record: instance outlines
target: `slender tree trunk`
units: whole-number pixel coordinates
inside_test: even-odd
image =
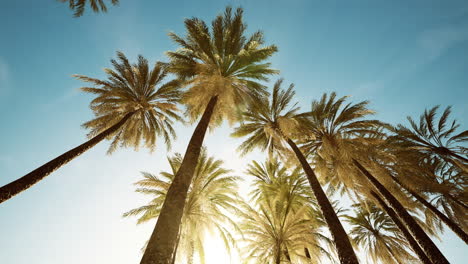
[[[468,209],[468,206],[466,205],[455,197],[454,197],[450,194],[448,194],[448,197],[456,203],[466,209]]]
[[[394,259],[397,264],[402,264],[397,257],[391,248],[384,242],[383,245],[384,243],[385,247],[390,254],[393,259]]]
[[[275,264],[281,264],[281,250],[279,245],[278,244],[277,249],[275,253]]]
[[[194,253],[195,249],[194,248],[194,244],[193,240],[190,240],[190,245],[189,243],[190,248],[190,251],[188,253],[187,260],[187,264],[193,264],[194,260]]]
[[[174,178],[173,182],[169,188],[163,205],[155,227],[146,250],[141,260],[141,264],[169,264],[175,248],[187,195],[188,190],[191,183],[195,168],[197,164],[205,135],[214,109],[218,100],[218,96],[214,96],[210,100],[190,140],[182,162],[180,167]]]
[[[0,203],[1,203],[26,190],[53,172],[88,150],[119,129],[135,112],[130,112],[123,117],[119,122],[82,144],[68,151],[43,165],[20,178],[0,188]]]
[[[348,237],[340,221],[327,197],[324,192],[314,172],[298,147],[291,139],[287,139],[287,141],[297,157],[309,181],[311,187],[323,214],[333,238],[334,243],[336,247],[340,263],[345,264],[352,264],[359,263]]]
[[[291,259],[288,249],[286,248],[284,252],[286,258],[289,263],[291,263]]]
[[[178,246],[179,248],[180,238],[180,232],[179,232],[177,237],[176,246],[174,250],[174,252],[172,258],[171,264],[175,264],[177,254]]]
[[[428,257],[421,248],[417,242],[405,226],[398,217],[394,210],[388,206],[378,194],[373,191],[371,191],[371,195],[375,198],[380,206],[389,216],[402,233],[403,235],[406,239],[415,254],[416,254],[423,264],[432,264],[432,263]]]
[[[395,197],[373,176],[357,161],[353,159],[353,161],[356,166],[367,178],[371,183],[388,202],[402,220],[406,225],[408,229],[416,240],[417,240],[421,247],[429,258],[434,264],[448,264],[449,262],[429,237],[413,218]]]
[[[432,212],[441,220],[458,236],[467,244],[468,244],[468,234],[459,226],[453,221],[444,214],[437,209],[437,208],[427,201],[421,196],[408,187],[403,185],[396,177],[392,177],[395,182],[405,189],[414,197],[421,203],[424,205]]]
[[[456,158],[461,160],[465,163],[468,163],[468,159],[465,158],[455,153],[453,153],[449,154]]]

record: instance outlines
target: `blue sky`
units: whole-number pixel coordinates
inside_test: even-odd
[[[3,2],[0,9],[0,135],[0,186],[8,183],[85,140],[86,133],[79,125],[93,117],[88,105],[91,97],[78,91],[83,84],[73,79],[71,74],[82,74],[100,78],[117,50],[124,51],[131,59],[140,53],[152,61],[165,59],[163,52],[177,48],[166,36],[170,30],[183,35],[183,19],[195,16],[209,21],[228,4],[244,7],[249,30],[264,30],[267,42],[278,45],[279,51],[271,60],[287,83],[295,83],[300,104],[307,110],[311,100],[326,92],[336,91],[340,95],[351,95],[354,100],[370,100],[372,108],[378,111],[377,117],[392,123],[404,122],[407,115],[417,116],[426,108],[439,104],[443,106],[452,105],[454,115],[465,130],[468,119],[468,73],[468,5],[466,1],[327,1],[293,0],[287,1],[249,0],[227,1],[216,0],[180,1],[125,0],[117,7],[110,7],[108,13],[97,15],[88,11],[82,18],[75,19],[66,5],[54,0],[18,0]],[[0,206],[0,258],[6,264],[43,263],[135,263],[140,259],[139,249],[150,234],[154,222],[137,228],[134,219],[121,219],[120,214],[147,200],[133,192],[132,183],[140,178],[139,171],[157,172],[166,168],[166,150],[162,145],[152,154],[145,151],[121,150],[109,157],[105,153],[108,143],[102,143],[26,192]],[[257,152],[241,159],[233,152],[240,141],[228,138],[230,127],[224,126],[209,135],[206,142],[209,152],[226,160],[228,166],[241,175],[247,161],[263,156]],[[466,246],[448,230],[440,247],[452,263],[464,263]],[[171,151],[183,152],[193,128],[177,125],[178,139]]]

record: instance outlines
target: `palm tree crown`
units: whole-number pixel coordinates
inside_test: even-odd
[[[70,9],[75,10],[74,17],[79,17],[83,15],[85,10],[86,5],[89,1],[89,4],[94,12],[98,13],[99,12],[107,12],[107,7],[103,0],[59,0],[62,2],[68,2],[69,4]],[[117,5],[119,2],[119,0],[110,0],[112,5]]]
[[[403,147],[410,149],[414,149],[426,154],[431,155],[436,154],[443,158],[451,160],[458,160],[467,166],[468,162],[466,156],[468,152],[468,148],[462,145],[464,143],[468,141],[468,129],[457,134],[456,130],[460,127],[456,120],[449,122],[449,117],[451,113],[451,107],[447,107],[442,114],[436,123],[436,117],[439,106],[437,106],[425,111],[420,117],[419,124],[410,117],[407,118],[410,124],[409,128],[400,124],[392,129],[395,134],[394,138]]]
[[[354,216],[346,216],[348,222],[351,226],[351,230],[350,235],[355,244],[363,248],[367,254],[368,259],[375,263],[405,263],[411,262],[415,264],[416,260],[407,250],[408,244],[400,232],[398,228],[393,222],[385,213],[375,206],[371,204],[357,204],[353,206],[359,209],[355,211],[356,215]]]
[[[228,213],[235,213],[238,200],[237,195],[237,183],[238,177],[227,175],[231,172],[223,167],[223,161],[208,156],[206,150],[203,150],[200,156],[193,182],[190,186],[186,204],[183,215],[182,222],[177,249],[177,259],[184,263],[191,263],[195,252],[199,255],[203,264],[204,247],[203,246],[206,233],[215,230],[224,241],[228,250],[236,244],[229,230],[232,228],[237,229],[237,225],[228,217]],[[158,217],[168,189],[172,182],[182,162],[182,158],[180,153],[168,158],[171,168],[171,172],[161,172],[159,176],[148,173],[142,173],[144,178],[135,184],[140,187],[135,191],[145,194],[151,195],[152,199],[148,204],[126,212],[123,216],[141,215],[138,219],[138,224],[143,223]],[[181,261],[185,257],[186,261]]]
[[[280,89],[284,80],[280,79],[274,84],[271,99],[265,97],[255,103],[256,104],[243,113],[243,122],[236,128],[232,134],[235,137],[248,137],[238,148],[242,154],[249,152],[255,148],[259,148],[263,151],[268,150],[269,153],[284,153],[287,149],[285,145],[285,136],[290,136],[295,133],[299,126],[300,116],[297,112],[300,109],[294,104],[290,106],[292,100],[295,94],[293,83],[286,90]]]
[[[111,60],[115,70],[105,68],[109,80],[101,80],[81,75],[75,75],[78,79],[92,83],[96,87],[82,87],[83,91],[98,95],[89,105],[95,114],[96,118],[83,124],[85,128],[91,129],[89,137],[97,135],[129,113],[133,113],[130,119],[116,132],[112,136],[113,140],[108,152],[112,153],[118,146],[126,147],[131,146],[137,149],[143,140],[146,147],[153,151],[156,146],[156,136],[162,136],[169,148],[171,143],[171,139],[175,137],[175,132],[172,126],[174,120],[180,120],[177,105],[180,95],[178,81],[170,81],[166,83],[161,83],[167,74],[166,66],[161,63],[156,63],[153,68],[149,67],[147,60],[141,56],[138,57],[138,63],[131,65],[123,52],[117,52],[118,60]]]
[[[250,195],[254,207],[244,203],[242,207],[242,230],[246,244],[244,252],[248,260],[253,260],[257,263],[278,263],[282,262],[293,263],[309,263],[311,258],[318,259],[323,256],[331,258],[331,254],[324,248],[322,242],[329,245],[333,242],[321,234],[322,222],[315,220],[320,218],[318,211],[313,210],[311,203],[312,194],[307,184],[307,180],[299,169],[289,170],[276,160],[269,160],[261,164],[255,161],[250,164],[246,173],[254,177],[253,190]]]
[[[203,111],[210,98],[218,95],[218,101],[212,119],[211,125],[218,124],[225,118],[231,122],[237,120],[238,110],[243,108],[247,103],[260,96],[266,94],[265,87],[257,81],[267,81],[267,76],[278,72],[270,68],[270,63],[263,62],[278,50],[274,45],[264,46],[263,32],[257,31],[247,38],[245,32],[247,27],[243,20],[243,11],[240,7],[233,13],[229,6],[223,15],[218,15],[212,22],[211,32],[205,22],[197,18],[185,19],[187,34],[184,38],[170,32],[169,36],[182,47],[174,52],[167,53],[170,59],[170,71],[176,74],[189,87],[183,97],[183,101],[187,107],[187,112],[193,122]]]

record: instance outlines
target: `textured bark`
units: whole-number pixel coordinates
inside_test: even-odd
[[[448,264],[449,262],[429,237],[402,205],[374,176],[357,161],[353,159],[353,161],[356,166],[386,200],[394,210],[402,221],[403,221],[410,232],[419,244],[423,250],[429,258],[434,264]]]
[[[86,142],[59,156],[36,169],[20,178],[0,188],[0,203],[1,203],[26,190],[53,172],[69,162],[94,146],[119,129],[135,112],[131,112],[127,114],[117,123]]]
[[[396,225],[402,233],[406,239],[415,254],[416,254],[423,264],[432,264],[432,263],[408,230],[398,217],[394,210],[387,205],[378,194],[373,191],[371,191],[371,195],[375,198],[382,209],[386,212]]]
[[[340,221],[327,197],[322,188],[314,172],[298,147],[291,139],[286,139],[301,164],[304,171],[309,181],[311,187],[316,198],[329,229],[333,238],[334,243],[336,247],[340,263],[345,264],[352,264],[359,263],[348,237]]]
[[[395,182],[397,183],[409,192],[412,196],[416,198],[416,200],[423,204],[425,206],[432,212],[442,221],[458,236],[466,243],[468,244],[468,234],[465,232],[463,230],[460,226],[449,218],[444,214],[441,212],[434,206],[417,193],[412,190],[412,189],[408,187],[403,185],[397,178],[393,177],[392,177]]]
[[[154,230],[151,236],[147,247],[141,261],[141,264],[170,264],[176,247],[179,230],[188,190],[192,180],[195,168],[197,164],[205,135],[214,109],[218,100],[218,96],[214,96],[210,100],[190,140],[182,162],[180,167],[174,178],[173,182],[169,188],[163,205]]]

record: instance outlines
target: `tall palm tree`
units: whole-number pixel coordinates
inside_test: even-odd
[[[189,189],[182,219],[181,229],[179,234],[176,255],[178,260],[174,263],[193,263],[194,252],[198,254],[200,258],[200,263],[204,263],[204,239],[206,234],[211,231],[216,230],[218,235],[224,240],[227,251],[235,244],[230,229],[238,229],[237,225],[226,214],[225,212],[236,213],[238,200],[237,193],[237,182],[239,178],[235,176],[229,176],[230,171],[223,168],[223,161],[208,156],[206,150],[201,152],[192,184]],[[148,173],[142,173],[144,179],[135,183],[139,188],[135,191],[137,192],[149,195],[153,198],[148,204],[134,209],[124,213],[124,217],[140,215],[137,222],[139,224],[158,218],[168,190],[182,162],[182,158],[180,153],[168,158],[171,169],[171,172],[161,172],[159,176]]]
[[[255,161],[248,165],[246,174],[254,177],[253,190],[250,194],[251,200],[254,206],[244,204],[241,210],[243,233],[246,244],[246,257],[262,263],[278,263],[282,262],[307,263],[312,259],[319,259],[324,256],[332,259],[331,254],[323,247],[322,243],[332,243],[328,238],[321,234],[321,223],[315,220],[320,219],[318,211],[314,211],[310,203],[311,191],[307,186],[306,179],[299,169],[289,170],[276,159],[271,159],[261,164]]]
[[[356,244],[365,249],[368,261],[385,263],[389,264],[394,263],[400,264],[405,263],[415,263],[416,259],[411,254],[407,252],[408,245],[405,239],[401,234],[398,228],[388,216],[383,211],[378,209],[375,205],[369,204],[356,204],[352,207],[358,208],[355,211],[355,216],[347,216],[347,220],[351,227],[350,235],[352,239]]]
[[[218,15],[213,21],[211,32],[204,21],[197,18],[185,19],[187,34],[184,38],[173,33],[169,35],[181,48],[173,52],[167,52],[170,59],[170,71],[183,81],[187,88],[182,99],[187,108],[187,113],[193,122],[201,115],[200,119],[190,140],[181,165],[168,192],[158,220],[141,263],[170,263],[175,246],[188,188],[192,179],[202,145],[208,126],[213,127],[226,119],[232,122],[238,119],[237,113],[261,95],[266,94],[265,87],[260,84],[258,80],[267,80],[267,76],[276,73],[265,60],[272,56],[277,50],[276,45],[264,46],[263,34],[259,30],[249,37],[245,36],[246,25],[243,21],[243,10],[239,8],[233,13],[229,6],[222,15]]]
[[[180,96],[178,80],[162,83],[167,74],[167,70],[164,64],[156,63],[151,69],[146,59],[141,56],[138,57],[138,63],[131,65],[123,53],[117,52],[118,60],[111,60],[115,70],[105,69],[109,80],[100,80],[76,74],[77,79],[92,83],[95,87],[82,87],[82,91],[97,95],[90,105],[96,117],[92,120],[85,123],[82,126],[90,130],[88,141],[59,156],[20,178],[0,188],[0,203],[27,189],[64,165],[105,139],[113,139],[108,152],[112,153],[118,147],[133,147],[137,149],[143,140],[145,146],[152,150],[155,148],[157,136],[162,136],[169,147],[172,139],[176,136],[172,126],[174,120],[179,120],[177,105]]]
[[[75,12],[73,17],[79,17],[83,15],[85,10],[86,5],[88,2],[94,12],[98,13],[99,12],[107,12],[107,7],[104,1],[105,0],[60,0],[58,1],[64,2],[68,2],[69,4],[69,8]],[[111,4],[116,6],[119,2],[119,0],[110,0]]]
[[[300,109],[295,105],[289,106],[293,98],[295,93],[291,84],[287,90],[281,90],[282,80],[278,80],[274,85],[271,99],[265,97],[259,101],[247,111],[243,113],[244,121],[239,127],[237,127],[232,135],[236,137],[249,137],[240,145],[239,149],[242,153],[246,153],[257,147],[264,151],[267,150],[271,153],[287,153],[288,149],[287,144],[295,155],[306,175],[315,197],[320,207],[332,235],[337,251],[341,263],[358,263],[357,259],[348,237],[331,204],[321,186],[314,171],[310,166],[304,155],[292,139],[296,134],[300,132],[301,115],[296,112]]]
[[[370,185],[378,191],[387,201],[406,225],[411,233],[416,238],[427,255],[433,262],[442,263],[449,263],[429,237],[398,200],[395,195],[404,195],[400,191],[389,184],[393,183],[389,180],[387,182],[396,194],[391,193],[388,188],[379,181],[363,164],[383,174],[380,179],[386,179],[390,178],[381,168],[378,158],[386,156],[374,156],[379,151],[372,148],[376,146],[375,142],[381,142],[381,127],[389,127],[380,121],[366,119],[366,117],[375,112],[367,108],[369,101],[363,101],[355,104],[351,103],[345,104],[347,97],[336,98],[336,93],[330,95],[324,94],[321,99],[312,102],[312,109],[307,115],[308,119],[309,135],[305,138],[303,147],[307,153],[315,153],[342,167],[337,175],[348,188],[355,188],[357,183],[359,188]]]

